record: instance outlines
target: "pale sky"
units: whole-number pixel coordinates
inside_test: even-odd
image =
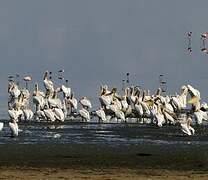
[[[200,90],[203,98],[207,101],[208,93],[208,55],[203,54],[200,50],[200,37],[201,33],[208,31],[207,10],[208,4],[208,0],[113,0],[2,0],[0,3],[0,57],[1,61],[0,72],[0,81],[2,85],[0,88],[0,95],[3,102],[7,96],[7,78],[8,74],[33,75],[34,82],[41,79],[43,72],[47,70],[55,72],[61,69],[65,69],[65,74],[69,81],[72,88],[77,96],[88,96],[92,98],[97,97],[100,84],[105,83],[121,87],[121,83],[125,76],[126,72],[130,72],[131,84],[138,85],[153,91],[158,87],[158,74],[165,73],[168,85],[168,90],[170,93],[179,92],[181,85],[189,83]],[[186,50],[187,46],[186,32],[193,31],[193,54],[190,56]]]

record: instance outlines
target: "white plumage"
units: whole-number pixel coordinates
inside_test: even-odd
[[[4,126],[4,123],[2,122],[0,122],[0,130],[1,132]]]
[[[190,136],[190,135],[194,135],[195,131],[191,126],[192,119],[190,118],[183,120],[179,123],[181,123],[181,126],[182,132]]]
[[[140,116],[144,115],[143,114],[143,108],[141,104],[135,104],[135,109]]]
[[[80,110],[79,109],[79,113],[81,117],[82,118],[87,121],[90,121],[90,116],[89,112],[85,109],[84,108]]]
[[[92,108],[92,107],[91,103],[89,99],[86,98],[88,97],[83,97],[80,101],[80,102],[83,107]]]
[[[11,131],[11,136],[14,137],[18,136],[18,124],[15,122],[9,122],[9,126]]]
[[[117,110],[116,109],[115,114],[117,118],[123,120],[121,121],[125,121],[125,115],[121,110]]]
[[[45,109],[43,110],[47,119],[53,122],[54,121],[56,120],[55,115],[55,113],[51,110],[53,109]]]
[[[74,98],[70,99],[69,100],[72,105],[74,109],[77,109],[78,103],[77,99],[73,97]]]
[[[33,118],[34,112],[33,114],[32,110],[28,109],[27,109],[23,110],[23,111],[25,119],[26,120],[31,120]]]
[[[106,115],[103,109],[101,108],[97,110],[96,113],[96,114],[98,117],[99,118],[103,121],[104,121],[108,120],[106,119]]]
[[[65,120],[65,116],[63,111],[61,110],[63,109],[55,108],[54,107],[54,112],[56,119],[63,122]]]
[[[62,108],[62,101],[58,98],[49,98],[48,101],[49,106],[51,107],[58,108]]]
[[[102,95],[100,98],[100,102],[104,104],[105,106],[109,106],[111,104],[112,100],[112,96],[108,95],[110,96]]]
[[[67,87],[63,85],[62,84],[61,88],[63,92],[65,97],[70,97],[71,95],[71,88]]]

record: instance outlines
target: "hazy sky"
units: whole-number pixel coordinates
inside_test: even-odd
[[[0,80],[2,85],[0,88],[0,95],[2,98],[7,96],[7,75],[19,73],[22,75],[31,74],[35,81],[42,78],[42,74],[46,69],[55,72],[63,68],[66,72],[65,74],[76,94],[80,96],[85,95],[92,97],[96,97],[100,84],[105,83],[112,85],[121,86],[122,79],[125,78],[126,72],[130,72],[130,76],[132,84],[139,85],[154,90],[158,87],[158,76],[162,73],[166,74],[166,78],[168,83],[168,90],[172,93],[179,91],[180,85],[190,83],[200,89],[203,97],[207,100],[208,92],[208,55],[202,54],[200,50],[200,33],[208,31],[207,10],[208,4],[208,0],[92,0],[2,0],[0,3],[0,57],[1,61],[0,72]],[[190,56],[186,50],[187,46],[186,31],[193,31],[193,55]]]

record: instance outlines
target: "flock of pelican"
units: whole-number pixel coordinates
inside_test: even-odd
[[[30,93],[27,83],[33,79],[29,76],[27,76],[23,79],[26,83],[26,87],[21,88],[15,80],[10,80],[8,84],[9,101],[8,102],[8,113],[10,118],[9,125],[13,137],[18,135],[19,130],[18,126],[18,122],[23,120],[28,121],[32,120],[41,122],[42,121],[59,121],[63,122],[68,118],[79,118],[84,122],[90,122],[93,117],[97,117],[99,122],[110,122],[114,119],[118,119],[122,122],[128,122],[129,119],[137,119],[138,122],[143,123],[151,123],[161,127],[165,124],[180,125],[182,132],[188,135],[193,135],[195,131],[191,124],[202,124],[206,121],[208,121],[208,105],[205,103],[201,103],[200,92],[191,85],[182,85],[180,93],[173,96],[163,95],[160,87],[155,94],[150,94],[149,90],[142,90],[138,87],[130,86],[132,87],[126,87],[123,94],[119,94],[116,88],[108,89],[110,88],[106,85],[101,86],[99,98],[100,106],[97,110],[92,110],[92,104],[89,98],[85,97],[85,96],[78,100],[76,99],[73,91],[68,85],[68,80],[60,86],[56,88],[50,72],[46,71],[43,77],[44,91],[40,91],[38,83],[35,82],[34,91]],[[0,131],[3,128],[4,124],[0,121]],[[31,107],[31,98],[34,108]]]

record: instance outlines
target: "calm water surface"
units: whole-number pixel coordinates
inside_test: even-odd
[[[163,145],[172,144],[176,144],[185,145],[189,144],[200,145],[204,145],[208,144],[208,133],[207,126],[202,127],[195,127],[196,135],[189,137],[182,133],[179,126],[167,126],[160,128],[153,125],[146,124],[128,124],[124,123],[112,124],[85,123],[72,122],[56,123],[42,122],[44,123],[35,122],[23,123],[19,123],[19,130],[20,128],[19,136],[15,138],[10,138],[10,130],[7,121],[4,120],[5,126],[0,133],[0,144],[37,144],[50,143],[73,144],[71,143],[80,144],[104,144],[113,146],[122,145],[149,144]]]

